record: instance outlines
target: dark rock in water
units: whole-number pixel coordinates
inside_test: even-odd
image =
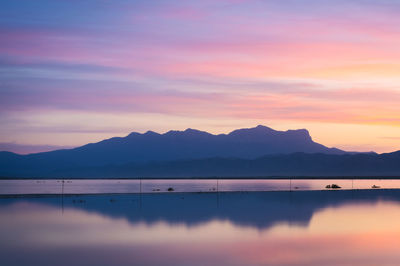
[[[327,185],[326,188],[329,189],[340,189],[341,187],[339,185],[335,184],[330,184],[332,185]]]

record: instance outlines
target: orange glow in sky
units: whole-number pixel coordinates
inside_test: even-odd
[[[315,0],[283,1],[166,1],[153,5],[144,0],[127,3],[123,1],[81,3],[57,1],[33,7],[30,1],[18,4],[13,1],[5,1],[0,12],[0,133],[0,143],[76,146],[114,136],[123,136],[133,132],[182,130],[190,127],[214,133],[226,133],[237,128],[252,127],[261,124],[280,130],[307,128],[314,139],[322,144],[347,150],[388,152],[400,150],[400,4],[395,1],[348,1],[340,0],[328,3]],[[62,12],[61,18],[53,15]]]

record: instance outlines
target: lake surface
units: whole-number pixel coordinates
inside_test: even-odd
[[[400,190],[363,190],[267,192],[187,193],[161,193],[82,195],[12,196],[0,198],[0,251],[1,265],[9,266],[38,265],[69,265],[99,265],[262,265],[400,265]]]
[[[338,184],[342,190],[351,189],[370,189],[374,186],[384,189],[400,188],[400,180],[375,179],[367,180],[362,180],[356,179],[352,180],[310,179],[222,179],[218,180],[208,179],[150,179],[135,180],[119,179],[67,180],[57,180],[0,180],[0,195],[15,194],[90,194],[113,193],[161,193],[166,192],[170,193],[177,192],[210,192],[259,191],[322,190],[326,190],[326,185],[331,184]],[[168,188],[172,188],[173,192],[168,192]]]

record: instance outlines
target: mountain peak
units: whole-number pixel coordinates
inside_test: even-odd
[[[182,132],[187,133],[194,134],[201,133],[207,133],[199,130],[198,130],[190,128],[188,128],[184,131]]]
[[[193,136],[208,136],[213,135],[207,132],[198,130],[196,129],[188,128],[182,132],[186,135]]]
[[[136,132],[132,132],[130,133],[125,137],[130,138],[141,135],[140,133]]]
[[[258,125],[258,126],[252,128],[248,128],[238,129],[231,132],[227,135],[234,136],[251,136],[258,135],[258,136],[274,133],[278,131],[276,131],[268,127],[262,125]]]
[[[263,130],[274,131],[274,130],[266,126],[262,125],[258,125],[254,128],[250,128],[250,129]]]
[[[306,129],[298,129],[296,130],[287,130],[286,133],[299,136],[309,138],[311,139],[311,136],[308,130]]]
[[[171,130],[164,134],[164,135],[169,136],[198,136],[213,135],[207,132],[194,129],[190,128],[185,129],[187,130],[181,131],[175,130]]]
[[[156,136],[160,135],[160,134],[150,130],[145,133],[144,134],[144,135],[151,136]]]

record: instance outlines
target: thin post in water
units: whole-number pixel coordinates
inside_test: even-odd
[[[62,215],[64,212],[64,178],[62,181]]]

